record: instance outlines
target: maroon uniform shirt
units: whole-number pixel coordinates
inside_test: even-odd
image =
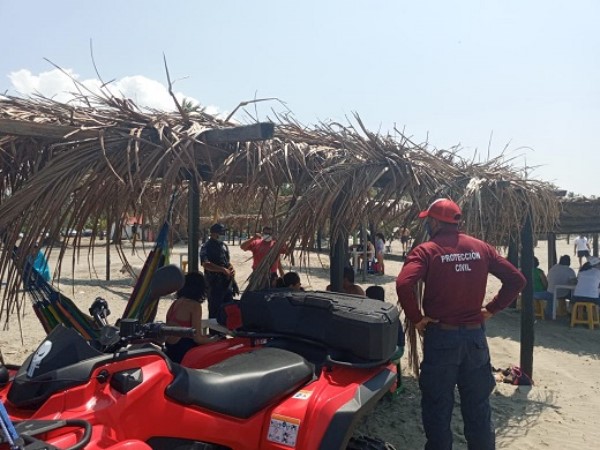
[[[508,306],[515,299],[526,283],[524,276],[489,244],[455,230],[442,229],[429,241],[414,248],[408,256],[402,270],[396,279],[396,288],[400,303],[407,317],[414,323],[418,323],[424,317],[419,308],[414,288],[419,280],[423,280],[425,284],[423,307],[425,315],[442,323],[454,325],[479,323],[483,322],[481,307],[485,296],[488,273],[494,274],[502,283],[502,287],[494,299],[485,307],[492,313],[496,313]]]

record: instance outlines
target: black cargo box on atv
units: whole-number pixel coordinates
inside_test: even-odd
[[[377,300],[339,293],[315,291],[296,291],[273,289],[274,290],[246,291],[240,301],[243,329],[249,331],[278,333],[297,336],[317,341],[330,348],[347,352],[363,360],[374,361],[387,359],[395,352],[399,326],[399,312],[395,305]]]

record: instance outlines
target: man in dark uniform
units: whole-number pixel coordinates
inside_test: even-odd
[[[234,269],[230,262],[230,257],[227,244],[224,243],[226,229],[224,225],[218,223],[211,226],[210,231],[210,239],[203,244],[200,251],[200,260],[205,272],[205,276],[208,290],[208,300],[209,318],[217,318],[222,304],[228,302],[233,301],[234,287],[236,286],[234,277],[235,273]]]
[[[452,449],[451,417],[454,403],[454,390],[457,385],[460,395],[465,437],[471,450],[487,450],[495,448],[495,433],[491,419],[489,397],[495,384],[492,372],[484,325],[485,320],[508,306],[525,286],[525,277],[489,244],[457,231],[462,211],[451,199],[438,199],[430,205],[429,209],[420,213],[419,218],[426,218],[425,226],[431,240],[414,248],[409,254],[396,282],[399,301],[406,315],[424,335],[424,353],[421,365],[419,383],[422,394],[422,418],[427,441],[425,449]],[[482,304],[486,291],[488,272],[499,278],[503,285],[497,295],[484,308]],[[421,279],[425,282],[422,311],[419,307],[414,288]]]

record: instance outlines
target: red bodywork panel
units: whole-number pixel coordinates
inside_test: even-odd
[[[52,395],[41,407],[33,411],[14,408],[7,399],[8,386],[0,390],[0,396],[13,420],[38,419],[85,419],[93,425],[92,439],[85,449],[146,450],[150,448],[146,443],[151,437],[173,437],[214,443],[240,450],[263,450],[317,449],[336,411],[353,399],[360,386],[384,370],[396,371],[393,364],[370,369],[362,369],[333,365],[322,370],[319,376],[280,401],[265,408],[247,419],[231,417],[195,406],[181,404],[164,395],[173,378],[168,363],[159,352],[106,363],[96,368],[88,382]],[[243,338],[233,338],[195,348],[186,355],[182,365],[202,369],[237,354],[257,349],[251,340]],[[129,369],[142,368],[143,382],[124,395],[110,386],[110,375]],[[63,428],[38,437],[62,448],[74,445],[82,435],[81,430],[67,430]],[[110,374],[108,380],[102,382],[99,371],[106,371]],[[0,449],[8,448],[5,443]],[[287,440],[288,444],[280,443]]]

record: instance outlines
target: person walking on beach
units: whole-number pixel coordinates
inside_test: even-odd
[[[235,279],[235,271],[230,262],[230,256],[227,244],[224,241],[225,237],[226,227],[220,223],[216,223],[210,227],[210,239],[203,244],[200,251],[200,261],[205,271],[205,275],[208,291],[208,302],[209,318],[217,318],[222,304],[233,301],[233,295],[236,294],[237,286]]]
[[[406,257],[406,254],[408,250],[409,242],[411,236],[410,235],[410,231],[406,226],[401,229],[400,239],[402,247],[402,253],[403,251],[402,257]]]
[[[452,431],[450,426],[453,407],[455,386],[458,386],[464,423],[464,433],[469,449],[486,450],[495,449],[495,431],[492,424],[489,397],[495,385],[485,333],[485,321],[509,305],[523,288],[526,282],[524,276],[489,244],[460,232],[458,226],[462,214],[458,205],[450,199],[437,199],[418,217],[426,220],[424,226],[431,239],[415,247],[408,255],[396,282],[399,301],[407,317],[423,335],[424,343],[419,382],[421,392],[422,420],[427,440],[425,450],[452,449]],[[492,301],[482,307],[489,272],[499,279],[503,285]],[[418,281],[424,281],[425,286],[421,311],[415,292]]]
[[[590,248],[588,240],[585,235],[579,235],[574,242],[574,255],[578,256],[579,264],[579,268],[583,267],[582,266],[582,258],[585,257],[587,261],[590,255]]]
[[[277,242],[273,239],[273,229],[268,226],[264,226],[261,234],[258,233],[249,239],[240,244],[240,248],[245,251],[251,251],[253,258],[252,269],[255,270],[270,250]],[[277,259],[270,268],[270,273],[279,273],[280,278],[284,276],[284,272],[282,266],[281,267],[280,255],[277,255]],[[285,248],[282,248],[281,252],[285,252]]]

